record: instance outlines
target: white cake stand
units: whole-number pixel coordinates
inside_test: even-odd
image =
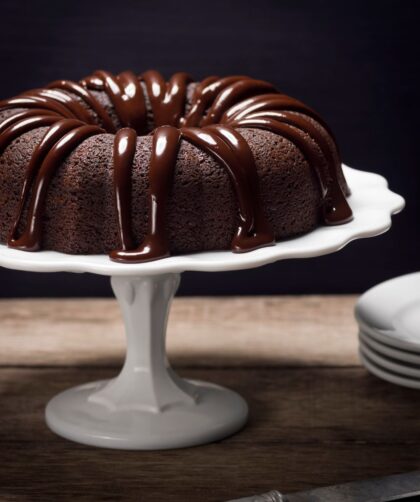
[[[114,379],[85,384],[60,393],[49,402],[46,409],[46,422],[52,430],[63,437],[82,443],[102,447],[126,449],[162,449],[184,447],[210,442],[227,436],[239,430],[246,422],[248,411],[247,403],[233,391],[205,382],[183,380],[174,373],[167,360],[165,349],[165,333],[170,304],[180,282],[180,273],[187,271],[217,272],[250,268],[289,258],[305,258],[336,252],[354,239],[374,236],[385,232],[391,225],[391,215],[401,210],[405,204],[403,198],[388,189],[386,180],[381,176],[344,167],[347,180],[352,191],[350,202],[355,219],[346,225],[322,227],[306,235],[244,254],[234,254],[229,251],[208,252],[172,257],[144,264],[120,264],[110,261],[107,256],[77,256],[48,251],[29,253],[0,246],[0,266],[19,270],[39,272],[87,272],[111,276],[112,287],[122,309],[127,335],[127,354],[121,373]]]

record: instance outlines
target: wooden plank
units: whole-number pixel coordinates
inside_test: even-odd
[[[171,312],[168,333],[168,350],[172,361],[181,366],[201,367],[264,366],[333,366],[358,365],[357,348],[357,328],[352,314],[356,296],[307,296],[297,297],[276,297],[208,298],[176,298]],[[116,301],[109,299],[87,300],[0,300],[0,365],[15,365],[120,366],[124,355],[125,345],[122,321]]]
[[[383,383],[360,368],[191,369],[181,371],[184,376],[209,380],[232,387],[244,395],[252,407],[249,424],[239,434],[218,443],[190,449],[156,452],[131,452],[103,450],[78,445],[59,438],[49,431],[43,420],[43,408],[48,399],[61,390],[82,382],[112,376],[115,371],[102,368],[53,368],[49,369],[12,368],[0,370],[0,398],[2,405],[0,420],[0,500],[34,500],[30,497],[35,493],[38,500],[59,500],[76,496],[81,500],[154,500],[216,502],[277,488],[288,491],[410,470],[419,468],[420,429],[418,425],[418,392]]]
[[[2,501],[54,501],[63,500],[161,502],[223,502],[231,499],[269,491],[275,488],[287,492],[412,470],[419,468],[418,448],[396,448],[388,445],[342,444],[321,448],[305,444],[301,445],[285,444],[281,448],[255,445],[245,450],[236,446],[225,447],[215,444],[195,449],[172,451],[159,454],[151,452],[129,452],[88,450],[76,444],[69,444],[65,449],[57,444],[47,445],[38,441],[28,445],[10,442],[3,444],[1,453],[3,464],[0,474],[0,495]],[[19,468],[15,463],[19,455]]]
[[[303,369],[214,369],[184,370],[179,373],[190,377],[208,380],[236,389],[249,401],[251,410],[251,423],[244,432],[231,439],[230,443],[280,444],[284,442],[301,443],[370,442],[399,443],[420,442],[420,429],[418,425],[418,392],[386,383],[372,376],[360,368],[309,368]],[[19,369],[0,370],[0,392],[2,407],[0,419],[0,442],[12,438],[19,441],[62,441],[50,432],[44,424],[43,410],[48,399],[60,391],[77,384],[114,376],[115,371],[102,369]]]

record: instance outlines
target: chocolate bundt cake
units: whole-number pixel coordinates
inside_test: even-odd
[[[143,262],[181,253],[230,249],[235,252],[245,252],[310,231],[321,224],[340,224],[351,220],[352,213],[346,199],[348,193],[335,140],[327,125],[314,111],[300,102],[279,92],[270,83],[243,76],[209,77],[196,83],[185,73],[175,73],[167,83],[157,71],[148,71],[138,76],[128,70],[116,76],[104,71],[98,71],[79,82],[60,80],[0,102],[0,241],[13,248],[28,251],[46,249],[75,254],[109,254],[112,260],[123,262]]]

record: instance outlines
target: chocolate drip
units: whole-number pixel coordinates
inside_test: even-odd
[[[69,112],[73,117],[83,121],[88,124],[93,124],[93,120],[91,116],[87,110],[76,100],[72,97],[60,90],[54,89],[40,89],[38,90],[33,90],[31,94],[32,96],[44,98],[53,100],[63,105]]]
[[[20,121],[24,119],[37,116],[37,117],[46,116],[56,116],[58,121],[59,117],[60,118],[58,114],[54,112],[48,110],[38,109],[34,109],[30,110],[25,110],[18,113],[14,114],[3,120],[0,124],[0,134],[2,134],[7,128]]]
[[[166,234],[166,208],[171,189],[181,134],[178,128],[170,126],[161,126],[154,131],[152,153],[149,170],[149,213],[148,232],[142,243],[136,250],[116,250],[111,252],[110,256],[113,261],[124,262],[143,262],[165,257],[169,255],[169,245]]]
[[[33,116],[31,117],[23,118],[9,127],[1,134],[0,139],[0,153],[2,153],[6,147],[21,135],[35,128],[46,126],[57,122],[58,118],[54,116]]]
[[[18,97],[7,100],[0,101],[0,109],[15,108],[41,108],[55,112],[62,117],[69,118],[74,118],[73,114],[63,105],[50,98],[28,94],[25,94]]]
[[[274,243],[274,236],[265,218],[259,197],[257,171],[251,149],[236,128],[255,128],[268,130],[289,140],[300,150],[316,174],[321,188],[323,220],[328,224],[343,223],[351,219],[352,214],[338,179],[340,165],[338,149],[327,140],[327,134],[336,142],[327,124],[311,109],[299,101],[277,92],[271,84],[240,75],[223,78],[211,76],[196,85],[188,114],[184,116],[188,84],[192,79],[185,73],[176,73],[167,84],[159,72],[149,70],[139,77],[127,71],[116,76],[104,71],[98,71],[78,83],[65,80],[53,81],[44,89],[35,89],[12,99],[0,101],[0,108],[25,108],[0,123],[0,153],[20,135],[36,128],[48,126],[48,130],[34,151],[26,171],[17,213],[8,244],[19,249],[36,250],[41,247],[43,213],[48,186],[55,172],[66,156],[88,137],[105,131],[96,125],[83,125],[98,122],[109,132],[114,133],[116,128],[108,112],[91,91],[96,90],[105,92],[113,105],[120,123],[126,127],[116,133],[114,143],[114,194],[121,248],[111,252],[111,259],[121,262],[142,262],[168,256],[170,248],[166,232],[166,209],[171,188],[180,141],[183,138],[217,159],[228,172],[238,205],[239,223],[232,241],[232,250],[238,253]],[[147,134],[147,112],[145,95],[141,85],[142,80],[151,105],[155,127],[152,154],[149,167],[149,226],[147,234],[141,245],[135,250],[131,224],[131,171],[137,143],[137,134]],[[23,211],[28,205],[28,217],[22,236],[18,237]],[[326,132],[319,130],[308,117],[319,123]]]
[[[253,96],[271,91],[275,91],[275,87],[273,85],[263,81],[249,79],[245,80],[240,80],[230,85],[218,94],[207,114],[203,119],[201,123],[202,126],[219,122],[224,112],[230,108],[236,103],[243,100],[249,96]]]
[[[40,147],[35,152],[34,164],[38,163],[37,156],[41,157],[46,153],[45,157],[40,166],[33,184],[25,228],[20,236],[12,235],[8,242],[9,246],[17,249],[29,251],[35,251],[41,249],[43,215],[48,188],[54,174],[65,158],[69,154],[83,141],[89,137],[104,132],[99,126],[84,125],[71,130],[62,135],[63,131],[67,131],[68,122],[63,120],[57,130],[57,134],[52,133],[52,136],[45,135],[45,143],[41,142]],[[20,204],[20,210],[14,228],[15,231],[22,216],[22,209],[24,205],[23,199]],[[50,139],[57,137],[62,136],[51,149],[50,145]]]
[[[100,70],[95,72],[92,77],[88,77],[85,81],[87,87],[102,88],[106,92],[114,106],[120,120],[123,126],[135,129],[139,133],[144,133],[146,130],[146,109],[143,92],[141,88],[137,77],[131,71],[126,71],[116,76],[108,72]]]
[[[210,99],[210,93],[211,85],[216,84],[216,82],[220,82],[220,79],[216,76],[209,76],[201,82],[197,84],[193,92],[190,110],[188,114],[180,119],[180,126],[198,126],[200,121],[202,118],[205,110]]]
[[[116,129],[113,123],[111,118],[105,109],[97,100],[90,91],[86,89],[81,85],[72,81],[62,80],[58,80],[48,84],[47,88],[53,88],[62,89],[67,91],[78,96],[96,113],[107,132],[113,133]]]
[[[213,102],[220,92],[230,85],[241,80],[248,80],[250,77],[240,76],[236,76],[226,77],[221,79],[217,77],[213,76],[207,78],[197,85],[192,100],[190,111],[186,117],[181,121],[181,125],[186,126],[201,126],[204,119],[205,112],[210,104]]]
[[[324,133],[323,133],[310,121],[306,115],[297,114],[296,112],[283,111],[279,110],[265,110],[248,114],[246,119],[263,118],[272,118],[280,122],[283,122],[298,128],[309,135],[317,144],[325,158],[327,165],[330,178],[330,183],[337,183],[339,186],[338,175],[341,165],[337,149],[333,150]],[[346,184],[346,195],[351,194]],[[330,140],[334,139],[329,134]]]
[[[302,135],[299,129],[291,126],[284,122],[281,122],[271,118],[256,118],[254,119],[245,119],[241,120],[236,123],[238,127],[248,127],[265,129],[280,135],[292,142],[302,153],[308,162],[314,169],[317,175],[322,191],[322,214],[325,223],[330,225],[342,223],[352,219],[352,212],[339,185],[337,178],[331,178],[332,169],[327,174],[323,168],[322,161],[311,145]]]
[[[298,112],[309,116],[321,124],[322,126],[329,134],[334,141],[336,143],[333,135],[329,127],[321,117],[311,108],[299,101],[291,97],[281,94],[265,94],[250,98],[237,104],[225,112],[221,118],[221,123],[229,123],[232,121],[237,121],[247,117],[249,114],[260,111],[269,110],[285,110]]]
[[[229,126],[215,125],[203,129],[195,128],[182,128],[182,137],[219,160],[226,169],[229,175],[239,207],[239,224],[231,246],[233,251],[237,252],[248,251],[264,245],[274,244],[274,237],[272,231],[268,229],[258,198],[258,178],[254,159],[248,145],[242,136]]]
[[[43,161],[51,149],[60,138],[66,133],[74,128],[82,126],[83,122],[71,119],[64,119],[58,121],[47,130],[41,141],[34,151],[25,173],[15,220],[12,229],[10,233],[9,240],[14,241],[16,238],[23,211],[30,191],[31,185],[39,170]]]
[[[151,104],[153,112],[154,122],[155,128],[164,125],[178,126],[185,107],[186,94],[187,84],[193,79],[186,73],[182,72],[174,74],[171,78],[168,85],[159,72],[151,70],[146,72],[141,75],[141,79],[144,81]]]
[[[136,149],[137,133],[132,129],[126,128],[118,131],[115,136],[113,153],[114,175],[114,187],[115,205],[117,214],[119,234],[121,249],[125,251],[134,248],[134,240],[132,235],[131,224],[132,217],[131,212],[131,175],[132,165]]]

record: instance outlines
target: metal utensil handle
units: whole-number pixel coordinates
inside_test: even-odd
[[[281,493],[275,490],[261,495],[256,495],[239,499],[231,500],[227,502],[287,502],[287,499],[284,498]]]

